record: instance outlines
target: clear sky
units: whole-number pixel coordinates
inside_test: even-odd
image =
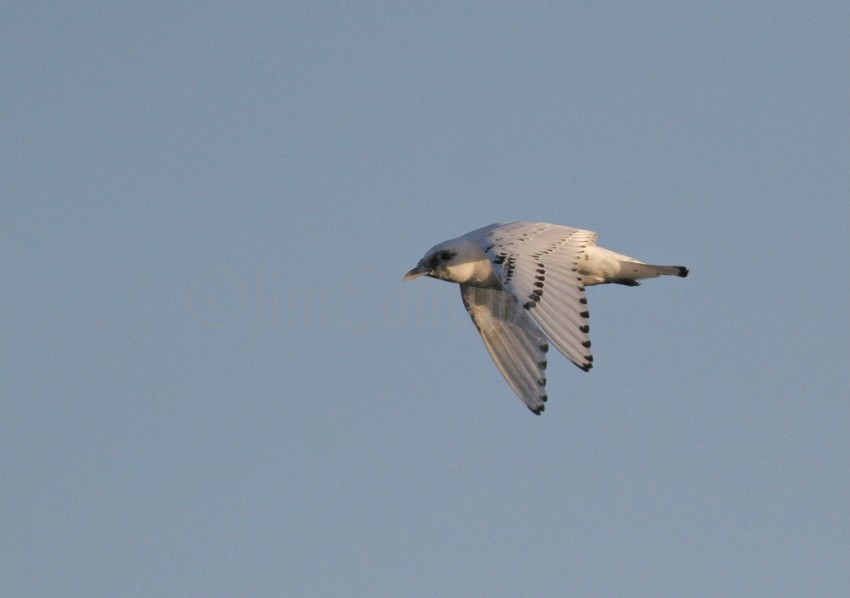
[[[14,2],[0,8],[0,314],[0,575],[2,596],[846,596],[850,590],[850,271],[850,5],[846,2],[431,2],[104,3]],[[545,220],[600,232],[600,245],[652,262],[687,265],[691,277],[588,289],[595,368],[586,374],[555,353],[550,358],[548,410],[535,418],[505,385],[463,309],[457,288],[428,278],[402,284],[401,277],[433,244],[499,220]]]

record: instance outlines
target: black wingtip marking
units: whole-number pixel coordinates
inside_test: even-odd
[[[579,314],[582,318],[589,318],[590,315],[588,311],[584,311]]]
[[[592,341],[588,340],[581,343],[584,348],[590,348],[591,346],[591,342]]]
[[[538,365],[537,363],[538,368],[542,370],[546,370],[548,365],[548,362],[545,360],[538,362]]]
[[[587,304],[587,300],[586,297],[582,297],[579,299],[579,303],[585,305]]]
[[[678,277],[679,276],[683,278],[687,277],[689,273],[689,269],[685,267],[681,266],[677,266],[677,267],[679,271]]]
[[[589,325],[582,325],[584,326],[580,326],[579,329],[582,333],[589,333],[590,327],[589,329]]]
[[[593,361],[594,360],[592,355],[585,355],[584,357],[587,362],[592,363]]]
[[[542,388],[546,386],[546,378],[541,378],[536,381],[538,386]]]
[[[545,411],[545,405],[541,405],[538,407],[533,407],[528,405],[529,410],[536,415],[540,416],[542,412]],[[538,399],[544,403],[548,400],[548,396],[544,394]]]
[[[588,372],[593,367],[591,363],[586,363],[584,364],[578,365],[579,368],[586,372]]]

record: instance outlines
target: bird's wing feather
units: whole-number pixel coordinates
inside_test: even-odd
[[[491,356],[507,382],[532,412],[538,415],[544,410],[544,404],[547,399],[545,384],[546,355],[548,344],[546,337],[511,295],[503,290],[460,285],[463,301]]]
[[[484,235],[480,241],[493,266],[496,275],[503,287],[535,322],[558,350],[585,371],[592,367],[587,306],[584,284],[578,270],[579,261],[585,257],[585,249],[596,242],[597,234],[591,231],[543,223],[516,222],[483,229]]]

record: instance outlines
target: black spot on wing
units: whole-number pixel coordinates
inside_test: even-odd
[[[542,404],[538,407],[533,407],[529,405],[528,407],[535,415],[539,415],[545,410],[545,406],[546,405]],[[547,403],[548,397],[546,394],[543,394],[537,398],[543,403]],[[543,382],[545,383],[545,379]]]
[[[527,302],[522,305],[527,310],[536,306],[540,301],[543,295],[545,276],[545,266],[541,263],[535,264],[538,266],[537,271],[538,275],[535,278],[533,285],[535,287],[529,295]]]
[[[515,272],[516,261],[516,257],[512,255],[500,254],[500,256],[504,255],[502,262],[497,262],[502,266],[503,278],[503,283],[509,283],[513,277]]]

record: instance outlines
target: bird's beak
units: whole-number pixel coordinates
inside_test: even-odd
[[[415,267],[405,274],[403,281],[408,281],[421,276],[426,275],[429,273],[428,269],[426,268],[420,263]]]

